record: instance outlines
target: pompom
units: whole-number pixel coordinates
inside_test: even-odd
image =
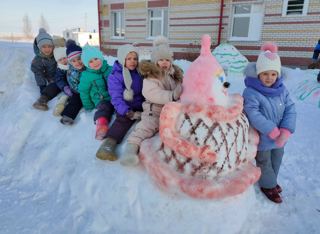
[[[69,38],[66,42],[66,47],[68,47],[72,45],[76,45],[76,42],[74,40],[70,39]]]
[[[275,43],[271,42],[268,42],[264,43],[261,47],[261,51],[270,51],[272,53],[277,53],[278,51],[278,47]]]
[[[155,46],[164,45],[168,45],[168,39],[166,37],[162,36],[158,36],[154,39],[153,44],[154,48]]]
[[[44,28],[40,28],[39,31],[39,33],[46,33],[46,30]]]

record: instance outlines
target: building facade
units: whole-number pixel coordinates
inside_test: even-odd
[[[266,41],[273,41],[278,44],[282,63],[286,65],[305,66],[310,63],[314,47],[320,37],[320,0],[193,0],[98,0],[100,42],[101,50],[110,55],[116,55],[117,46],[133,42],[142,50],[147,50],[151,48],[153,38],[158,35],[168,36],[171,48],[174,52],[175,58],[183,58],[191,61],[198,56],[200,39],[203,34],[209,34],[212,39],[212,50],[221,43],[228,43],[233,45],[250,60],[256,60],[261,44]]]
[[[99,33],[95,32],[87,32],[80,28],[76,28],[72,29],[67,29],[63,31],[63,36],[66,40],[71,39],[81,46],[83,46],[86,44],[88,44],[92,46],[99,46]]]

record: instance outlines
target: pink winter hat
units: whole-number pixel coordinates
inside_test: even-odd
[[[262,51],[259,55],[256,63],[256,67],[257,73],[258,75],[263,72],[272,70],[277,72],[279,76],[281,73],[281,63],[280,58],[277,52],[278,52],[278,48],[276,44],[272,42],[266,42],[266,43],[262,45],[261,50]]]

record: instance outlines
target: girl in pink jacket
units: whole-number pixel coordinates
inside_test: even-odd
[[[182,70],[177,66],[172,64],[173,57],[173,53],[169,50],[169,46],[166,37],[160,36],[155,39],[151,56],[151,62],[146,61],[139,63],[139,70],[142,76],[144,76],[142,93],[146,100],[143,104],[143,111],[141,117],[141,121],[137,124],[135,128],[128,138],[128,142],[125,149],[124,154],[120,160],[121,165],[133,166],[139,163],[138,153],[141,142],[145,139],[151,137],[159,131],[159,119],[162,108],[166,103],[178,100],[182,92]]]

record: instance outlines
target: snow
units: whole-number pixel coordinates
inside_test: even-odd
[[[0,212],[0,233],[186,233],[318,233],[320,210],[319,146],[320,86],[316,81],[317,70],[285,69],[289,75],[285,82],[296,105],[298,114],[296,131],[285,148],[285,154],[279,176],[279,182],[283,188],[283,203],[279,205],[271,202],[261,193],[256,185],[251,187],[243,194],[233,197],[220,200],[198,200],[166,193],[158,189],[141,166],[134,168],[123,167],[117,162],[104,162],[95,158],[95,153],[101,142],[94,140],[93,112],[82,111],[72,127],[62,125],[52,113],[57,98],[49,102],[49,112],[42,112],[32,108],[32,103],[38,98],[38,90],[30,69],[30,63],[33,57],[32,43],[20,43],[0,42]],[[230,92],[241,93],[244,87],[242,77],[229,75],[227,80],[231,83]],[[182,59],[174,62],[186,70],[191,63]],[[107,56],[108,63],[112,64],[115,58]]]

